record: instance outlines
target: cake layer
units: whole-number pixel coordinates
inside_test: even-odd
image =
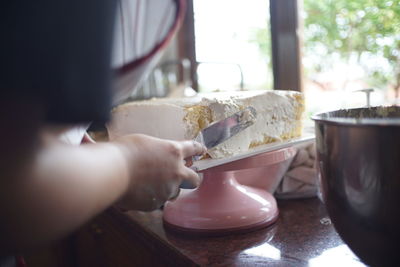
[[[112,121],[107,127],[111,139],[123,135],[134,133],[140,133],[162,138],[176,140],[193,139],[201,129],[213,122],[223,119],[248,106],[254,107],[258,113],[254,124],[230,139],[214,148],[209,150],[208,154],[213,158],[222,158],[244,152],[250,148],[259,145],[300,136],[302,127],[301,120],[304,109],[304,101],[302,93],[291,91],[275,91],[246,91],[204,94],[189,98],[163,98],[126,103],[112,110]]]

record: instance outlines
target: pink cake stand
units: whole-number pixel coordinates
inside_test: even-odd
[[[285,172],[296,153],[296,149],[290,147],[246,158],[214,167],[201,171],[203,175],[203,181],[197,189],[183,193],[174,201],[167,202],[164,208],[163,218],[166,228],[184,233],[206,235],[216,235],[253,230],[268,226],[275,222],[278,217],[278,210],[276,202],[269,189],[275,186]],[[255,176],[260,180],[258,188],[238,183],[236,179],[239,174],[241,181],[245,181],[247,176],[254,184]]]

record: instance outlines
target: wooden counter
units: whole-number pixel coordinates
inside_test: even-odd
[[[317,198],[302,200],[282,200],[278,201],[280,213],[278,221],[271,227],[243,234],[234,234],[217,237],[201,237],[185,236],[169,231],[162,224],[162,210],[148,213],[140,212],[133,212],[123,213],[113,209],[108,210],[85,227],[75,236],[75,248],[76,262],[78,266],[200,266],[364,266],[343,242],[334,229],[327,216],[324,206]]]

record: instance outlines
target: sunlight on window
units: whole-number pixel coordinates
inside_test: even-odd
[[[209,89],[209,90],[226,89],[240,89],[244,86],[243,75],[243,71],[239,64],[225,63],[206,63],[204,62],[199,64],[197,71],[198,77],[202,91]]]
[[[225,90],[239,90],[242,86],[246,89],[271,89],[272,82],[271,59],[270,52],[264,53],[259,49],[261,45],[265,51],[270,51],[269,11],[268,0],[251,0],[247,1],[235,0],[221,0],[217,1],[209,0],[194,0],[195,41],[197,62],[203,63],[199,65],[198,78],[200,91]]]

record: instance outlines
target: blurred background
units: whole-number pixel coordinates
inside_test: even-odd
[[[371,105],[396,104],[400,90],[400,5],[399,1],[381,0],[258,0],[188,0],[187,12],[183,26],[146,82],[132,97],[136,99],[155,96],[178,95],[191,95],[195,91],[204,92],[230,90],[278,89],[303,91],[306,96],[307,117],[320,111],[361,106],[366,105],[366,95],[359,90],[370,88],[375,89],[371,94]]]

